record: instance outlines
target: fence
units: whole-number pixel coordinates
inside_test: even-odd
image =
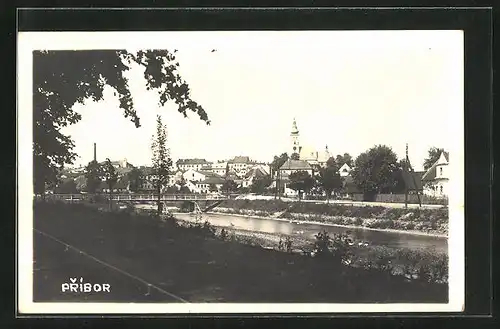
[[[377,194],[373,202],[394,203],[405,203],[405,194]],[[420,200],[422,204],[426,204],[447,205],[448,203],[448,198],[438,198],[425,195],[420,195]],[[415,194],[408,194],[408,203],[414,204],[418,204],[419,202],[418,196]],[[355,201],[364,201],[364,197],[363,194],[356,194],[351,198]]]

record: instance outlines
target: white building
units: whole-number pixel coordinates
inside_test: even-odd
[[[235,156],[232,160],[228,161],[228,164],[229,170],[235,172],[237,176],[241,178],[245,176],[250,168],[251,167],[256,163],[252,162],[248,156]]]
[[[197,158],[193,159],[179,159],[176,163],[178,169],[184,171],[192,169],[193,170],[201,170],[203,169],[207,170],[211,169],[212,163],[204,159],[200,159]]]
[[[225,175],[228,167],[228,162],[226,161],[217,161],[219,162],[212,163],[212,172],[218,175],[223,176]]]
[[[449,174],[448,170],[449,158],[449,152],[442,152],[439,158],[425,173],[422,177],[422,181],[424,185],[424,194],[435,197],[447,197],[449,193]]]
[[[341,177],[345,177],[349,176],[350,173],[352,169],[347,163],[345,163],[340,167],[339,172],[339,173]]]

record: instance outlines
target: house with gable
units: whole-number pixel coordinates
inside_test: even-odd
[[[441,198],[447,197],[449,193],[449,152],[442,152],[438,159],[423,175],[421,179],[424,187],[423,190],[425,195]]]
[[[344,163],[339,169],[339,173],[341,177],[345,177],[349,176],[352,170],[352,168],[346,163]]]
[[[246,188],[250,187],[255,179],[259,179],[268,176],[269,174],[262,169],[258,165],[247,172],[241,183],[241,187]]]
[[[307,161],[303,160],[295,160],[289,159],[279,168],[281,178],[280,181],[284,189],[284,194],[287,196],[298,196],[298,192],[294,190],[289,188],[290,181],[289,177],[292,173],[302,171],[306,172],[313,177],[313,168],[311,164]]]

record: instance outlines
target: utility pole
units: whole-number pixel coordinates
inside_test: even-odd
[[[409,175],[409,171],[408,169],[409,165],[408,148],[408,143],[406,143],[406,155],[404,163],[404,175]],[[409,208],[408,207],[408,183],[405,182],[405,209]]]
[[[406,158],[405,162],[407,169],[407,174],[411,176],[412,177],[410,177],[414,185],[415,191],[417,195],[419,206],[421,207],[422,204],[417,184],[415,180],[415,176],[413,174],[413,169],[410,162],[408,152],[408,144],[406,144]],[[406,190],[408,190],[407,187]]]

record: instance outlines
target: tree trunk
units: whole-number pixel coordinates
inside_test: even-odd
[[[161,186],[158,186],[157,191],[158,195],[157,204],[157,209],[158,215],[159,217],[162,213],[161,196]]]
[[[326,195],[326,203],[329,204],[330,195],[331,194],[327,192]]]
[[[111,212],[112,208],[112,188],[113,187],[109,186],[109,209]]]

